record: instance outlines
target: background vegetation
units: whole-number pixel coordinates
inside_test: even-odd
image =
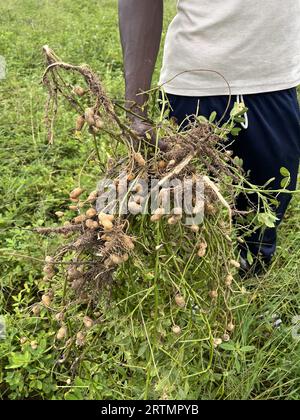
[[[113,0],[91,0],[87,2],[76,0],[8,0],[0,4],[0,54],[6,58],[8,66],[7,79],[0,81],[0,151],[1,170],[0,195],[0,250],[1,274],[0,315],[4,315],[7,325],[7,338],[0,341],[0,394],[2,398],[90,399],[95,398],[145,398],[145,378],[142,369],[131,375],[117,360],[117,355],[110,353],[110,347],[118,344],[121,352],[126,352],[126,329],[121,337],[109,337],[106,343],[97,343],[86,356],[83,366],[74,379],[70,371],[58,367],[52,339],[55,332],[48,328],[45,314],[41,313],[40,318],[45,320],[44,329],[30,316],[28,308],[39,298],[38,285],[42,277],[41,271],[44,258],[56,245],[54,240],[43,239],[27,230],[31,226],[54,225],[58,222],[54,212],[67,208],[66,198],[79,176],[93,189],[97,170],[92,158],[81,172],[87,156],[94,150],[91,139],[85,135],[79,143],[73,136],[74,118],[67,106],[61,114],[56,131],[55,147],[49,147],[46,141],[43,120],[45,94],[40,83],[43,66],[41,47],[47,43],[62,57],[73,63],[87,63],[101,75],[108,91],[112,97],[121,99],[123,94],[122,62],[117,23],[117,2]],[[238,326],[233,340],[217,352],[210,370],[191,382],[187,379],[184,386],[176,384],[176,376],[169,381],[167,391],[162,387],[156,387],[146,395],[150,398],[163,398],[165,393],[168,398],[229,399],[300,399],[300,344],[292,337],[293,317],[300,314],[300,289],[299,260],[300,256],[299,197],[295,198],[281,229],[278,254],[269,273],[255,282],[244,284],[245,299],[238,312]],[[167,1],[166,25],[174,12],[174,1]],[[109,144],[102,144],[102,156],[109,154]],[[274,328],[274,321],[279,318],[283,321],[280,328]],[[101,356],[101,363],[93,361],[95,353]],[[142,361],[145,350],[141,349],[139,356]]]

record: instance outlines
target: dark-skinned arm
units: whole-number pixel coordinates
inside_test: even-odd
[[[125,95],[127,108],[140,115],[145,118],[147,114],[145,103],[147,102],[147,94],[138,94],[149,90],[151,86],[151,82],[158,53],[162,34],[163,16],[163,0],[119,0],[119,17],[120,33],[123,52],[126,89]]]

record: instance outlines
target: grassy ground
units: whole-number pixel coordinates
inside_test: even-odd
[[[97,387],[97,377],[101,383],[101,375],[93,365],[94,380],[78,375],[77,386],[84,388],[84,393],[77,393],[70,387],[61,387],[68,374],[63,373],[59,384],[53,375],[53,356],[47,347],[42,345],[43,333],[39,333],[40,346],[36,353],[32,350],[29,355],[20,348],[19,339],[26,334],[25,308],[36,300],[43,259],[55,245],[54,241],[39,238],[25,228],[58,223],[54,212],[66,206],[65,199],[79,175],[91,188],[96,174],[93,161],[89,161],[84,170],[80,171],[93,146],[88,136],[79,143],[72,135],[73,117],[68,109],[63,108],[56,131],[56,145],[52,148],[47,145],[43,123],[43,110],[45,94],[40,84],[43,62],[40,46],[47,43],[62,57],[73,63],[87,63],[101,75],[108,91],[114,98],[121,98],[123,90],[122,64],[117,25],[116,0],[91,0],[87,3],[76,0],[22,0],[8,0],[0,4],[0,55],[5,56],[8,66],[7,79],[0,81],[0,158],[1,162],[0,243],[1,278],[0,315],[5,315],[7,322],[7,339],[0,341],[0,395],[4,398],[142,398],[144,379],[125,378],[121,385],[113,381]],[[229,399],[300,399],[300,346],[292,336],[292,318],[300,313],[300,276],[299,272],[300,234],[297,229],[299,217],[299,198],[296,197],[281,229],[278,253],[270,272],[250,287],[245,286],[245,304],[238,310],[239,326],[233,340],[224,351],[217,354],[210,370],[199,378],[198,389],[176,389],[175,383],[170,395],[174,398]],[[284,322],[279,329],[272,328],[273,318],[277,314]],[[173,11],[170,0],[168,7],[166,21],[170,19]],[[109,146],[103,146],[102,156],[109,152]]]

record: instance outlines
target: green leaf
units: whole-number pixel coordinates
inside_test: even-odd
[[[266,226],[266,227],[273,228],[276,226],[276,222],[278,219],[275,215],[269,212],[264,212],[266,213],[261,213],[258,215],[258,219],[259,223]]]
[[[254,346],[245,346],[240,348],[240,352],[245,353],[252,352],[256,350],[256,347]]]
[[[270,203],[275,207],[278,208],[280,204],[280,203],[277,199],[273,198],[275,199],[270,199]]]
[[[243,167],[243,160],[237,156],[235,157],[234,158],[234,164],[239,167]]]
[[[214,122],[217,116],[217,115],[216,111],[213,111],[210,116],[209,118],[209,122],[212,123]]]
[[[247,256],[247,260],[250,266],[252,266],[254,262],[253,256],[251,252],[249,251],[248,250]]]
[[[236,102],[233,107],[231,111],[230,116],[233,118],[238,117],[244,114],[247,110],[244,103],[238,103]]]
[[[204,124],[208,122],[208,119],[207,118],[203,116],[200,116],[197,118],[200,123]]]
[[[236,372],[239,374],[241,371],[241,365],[239,360],[238,359],[237,357],[235,360],[234,366],[235,365]]]
[[[222,343],[219,347],[223,349],[224,350],[231,351],[235,351],[236,349],[235,345],[231,343]]]
[[[70,391],[66,392],[64,396],[65,400],[79,400],[84,398],[82,396],[78,391],[76,392],[72,390]]]
[[[284,167],[281,167],[280,170],[281,175],[284,177],[290,177],[290,173],[288,169]]]
[[[143,343],[142,343],[138,351],[138,355],[136,356],[140,357],[144,354],[147,349],[148,345],[148,344],[149,343],[145,342]]]
[[[16,369],[21,367],[25,367],[29,364],[31,360],[31,356],[29,352],[30,351],[27,351],[23,353],[11,353],[10,358],[10,364],[5,368],[8,369]]]
[[[231,131],[231,135],[234,136],[238,136],[241,131],[241,128],[237,127],[233,128]]]
[[[291,181],[291,178],[289,177],[285,177],[287,178],[283,178],[280,185],[282,186],[280,187],[284,189],[286,188],[290,185]]]

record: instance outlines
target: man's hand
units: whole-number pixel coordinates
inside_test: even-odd
[[[167,149],[167,143],[159,139],[157,143],[156,132],[152,125],[148,123],[137,117],[136,117],[132,119],[131,129],[136,133],[136,134],[139,138],[138,142],[135,138],[134,144],[134,148],[137,149],[139,148],[140,144],[151,144],[154,148],[157,144],[158,148],[162,151],[166,151]]]

